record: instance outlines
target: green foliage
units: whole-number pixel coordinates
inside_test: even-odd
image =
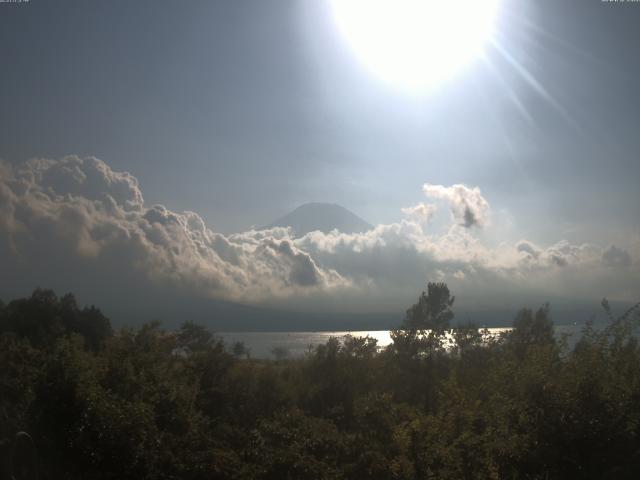
[[[550,308],[548,304],[536,310],[535,315],[531,309],[523,309],[519,311],[513,323],[513,329],[508,333],[509,341],[521,354],[530,346],[546,345],[555,343],[553,324],[550,315]]]
[[[588,325],[573,348],[555,337],[549,307],[517,312],[512,331],[498,338],[488,338],[473,325],[450,328],[453,300],[444,284],[431,284],[407,315],[406,329],[392,332],[393,343],[381,351],[373,338],[333,338],[309,352],[304,358],[250,359],[242,345],[229,348],[205,328],[188,322],[175,332],[164,331],[157,322],[113,332],[97,309],[80,309],[70,295],[59,299],[51,292],[39,290],[32,297],[0,306],[0,453],[8,451],[15,431],[29,430],[39,449],[41,478],[91,479],[493,479],[636,478],[640,467],[640,346],[634,333],[640,321],[640,304],[617,318],[606,301],[602,305],[612,321],[604,329]]]
[[[273,357],[276,361],[281,361],[287,359],[290,355],[290,353],[286,347],[282,346],[275,346],[271,351],[271,353]]]
[[[451,296],[448,288],[445,283],[428,283],[427,288],[427,292],[422,292],[417,303],[407,310],[403,328],[410,330],[432,330],[439,334],[450,328],[450,323],[454,316],[452,309],[455,297]]]
[[[90,349],[96,350],[101,346],[102,342],[112,334],[110,322],[95,306],[79,308],[73,295],[68,293],[59,299],[52,290],[36,289],[30,298],[15,300],[0,309],[0,332],[11,332],[20,338],[26,338],[35,346],[39,348],[45,348],[54,344],[56,339],[62,336],[74,333],[80,334]]]
[[[236,341],[232,346],[231,350],[234,356],[238,358],[246,357],[248,359],[250,356],[250,349],[248,349],[244,343],[240,341]]]

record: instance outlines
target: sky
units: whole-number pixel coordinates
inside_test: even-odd
[[[484,57],[470,63],[433,89],[416,93],[389,82],[366,67],[338,27],[329,1],[32,1],[0,4],[0,188],[0,297],[5,301],[38,285],[79,292],[80,300],[124,308],[128,296],[152,293],[166,300],[212,299],[293,309],[361,311],[402,309],[431,280],[448,281],[468,307],[511,308],[519,302],[600,300],[603,296],[629,302],[640,300],[640,136],[640,56],[640,4],[631,2],[502,0],[499,4],[493,41],[485,46]],[[376,227],[362,235],[318,234],[295,239],[288,231],[255,232],[304,202],[338,202]]]

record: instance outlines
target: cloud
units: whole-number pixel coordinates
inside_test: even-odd
[[[540,257],[541,253],[540,249],[529,242],[522,240],[516,244],[516,249],[518,252],[522,252],[528,255],[528,256],[524,258],[536,260]]]
[[[44,159],[33,159],[18,167],[17,176],[23,185],[35,186],[46,194],[53,196],[67,195],[92,200],[104,200],[104,195],[108,195],[118,205],[126,211],[139,210],[143,207],[143,198],[136,178],[126,172],[114,172],[103,161],[90,157],[82,159],[75,156],[69,156],[59,161]]]
[[[516,250],[521,254],[520,261],[521,267],[540,269],[544,269],[556,267],[560,268],[570,266],[589,266],[593,268],[599,267],[601,263],[600,260],[603,254],[602,248],[596,245],[585,243],[577,245],[569,243],[565,240],[556,243],[546,248],[539,247],[532,243],[525,240],[520,240],[516,245]]]
[[[614,267],[627,267],[632,264],[632,260],[630,254],[626,251],[611,244],[602,254],[602,258],[603,262],[609,266]]]
[[[431,198],[440,199],[448,201],[450,205],[452,215],[456,223],[467,228],[476,227],[483,227],[487,225],[489,217],[489,204],[482,195],[480,189],[476,187],[471,188],[462,184],[455,184],[449,187],[441,185],[424,184],[423,190],[426,195]]]
[[[253,235],[250,241],[240,242],[209,230],[200,216],[193,212],[176,213],[161,205],[145,207],[137,180],[128,173],[114,172],[103,162],[94,158],[66,157],[60,160],[33,160],[13,168],[6,164],[2,165],[2,181],[0,185],[0,220],[2,240],[0,253],[4,265],[12,265],[18,275],[33,274],[32,283],[65,277],[65,270],[74,272],[80,284],[82,277],[99,281],[102,272],[119,272],[120,280],[104,288],[118,288],[118,283],[144,285],[163,284],[183,293],[242,301],[257,301],[268,298],[303,295],[310,290],[328,290],[339,287],[348,287],[349,282],[334,271],[324,269],[305,253],[292,244],[283,230],[266,231]],[[5,273],[2,279],[2,288],[12,279]]]
[[[66,291],[87,292],[85,297],[101,304],[105,300],[147,303],[159,298],[169,303],[176,298],[213,298],[248,303],[325,309],[402,311],[429,280],[447,281],[461,302],[474,302],[474,306],[504,304],[504,298],[544,300],[563,295],[573,298],[629,297],[640,289],[637,259],[621,247],[604,248],[588,243],[575,244],[563,240],[543,248],[528,240],[488,247],[468,227],[487,225],[489,206],[477,187],[425,185],[427,195],[450,202],[454,223],[441,232],[425,232],[421,225],[433,215],[434,207],[425,203],[403,210],[410,218],[359,233],[313,232],[296,239],[288,228],[278,227],[226,235],[212,231],[195,211],[175,212],[162,205],[145,206],[138,180],[126,172],[116,172],[96,158],[65,157],[59,160],[33,160],[14,166],[0,162],[0,294],[5,296],[20,288],[22,293],[40,285]],[[628,250],[639,252],[635,245]]]
[[[381,305],[402,297],[407,292],[413,293],[416,285],[422,285],[428,280],[447,281],[461,300],[475,307],[496,306],[507,299],[539,302],[559,298],[591,300],[607,295],[633,300],[628,293],[630,286],[640,286],[639,271],[608,271],[602,264],[603,248],[590,243],[574,244],[563,240],[545,248],[524,240],[512,245],[504,244],[489,248],[462,226],[454,225],[442,234],[426,234],[418,223],[404,220],[398,223],[376,226],[373,230],[360,234],[329,233],[313,232],[296,241],[297,245],[326,266],[351,279]]]
[[[414,206],[401,208],[401,212],[410,219],[413,219],[422,224],[427,224],[433,217],[437,211],[437,207],[432,204],[420,203]]]

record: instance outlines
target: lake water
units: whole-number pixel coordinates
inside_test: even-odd
[[[251,356],[255,358],[266,358],[271,357],[274,348],[283,348],[293,357],[304,355],[310,348],[326,343],[332,337],[343,337],[349,334],[354,336],[363,337],[369,336],[378,340],[378,345],[382,347],[391,344],[390,331],[341,331],[319,332],[232,332],[218,333],[224,340],[229,345],[239,341],[243,342],[250,350]]]
[[[341,331],[319,332],[221,332],[217,334],[230,346],[237,341],[243,342],[249,350],[252,358],[268,358],[273,357],[272,351],[276,348],[283,348],[292,357],[298,357],[303,355],[311,348],[325,343],[332,337],[343,337],[348,334],[359,337],[364,337],[368,336],[377,339],[379,347],[384,347],[392,343],[389,330],[374,330],[372,331]],[[556,333],[561,334],[566,333],[570,334],[575,338],[581,329],[583,325],[571,325],[569,326],[556,326]],[[510,330],[510,328],[488,328],[491,335],[498,335],[503,332]]]
[[[292,357],[299,357],[305,354],[309,349],[325,343],[332,337],[340,338],[349,335],[356,337],[364,337],[368,336],[377,340],[379,347],[385,347],[391,343],[391,338],[389,330],[370,330],[366,331],[345,331],[323,332],[221,332],[217,334],[230,346],[237,342],[242,342],[248,348],[253,358],[268,358],[273,356],[272,352],[276,348],[283,349]],[[509,328],[488,328],[491,335],[498,335],[503,332],[510,330]]]

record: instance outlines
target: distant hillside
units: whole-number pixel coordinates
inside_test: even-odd
[[[327,233],[335,229],[343,233],[361,233],[369,230],[374,227],[350,211],[340,205],[328,203],[308,203],[300,206],[288,214],[280,218],[264,228],[281,227],[291,227],[296,236],[302,236],[310,232],[318,230]]]

